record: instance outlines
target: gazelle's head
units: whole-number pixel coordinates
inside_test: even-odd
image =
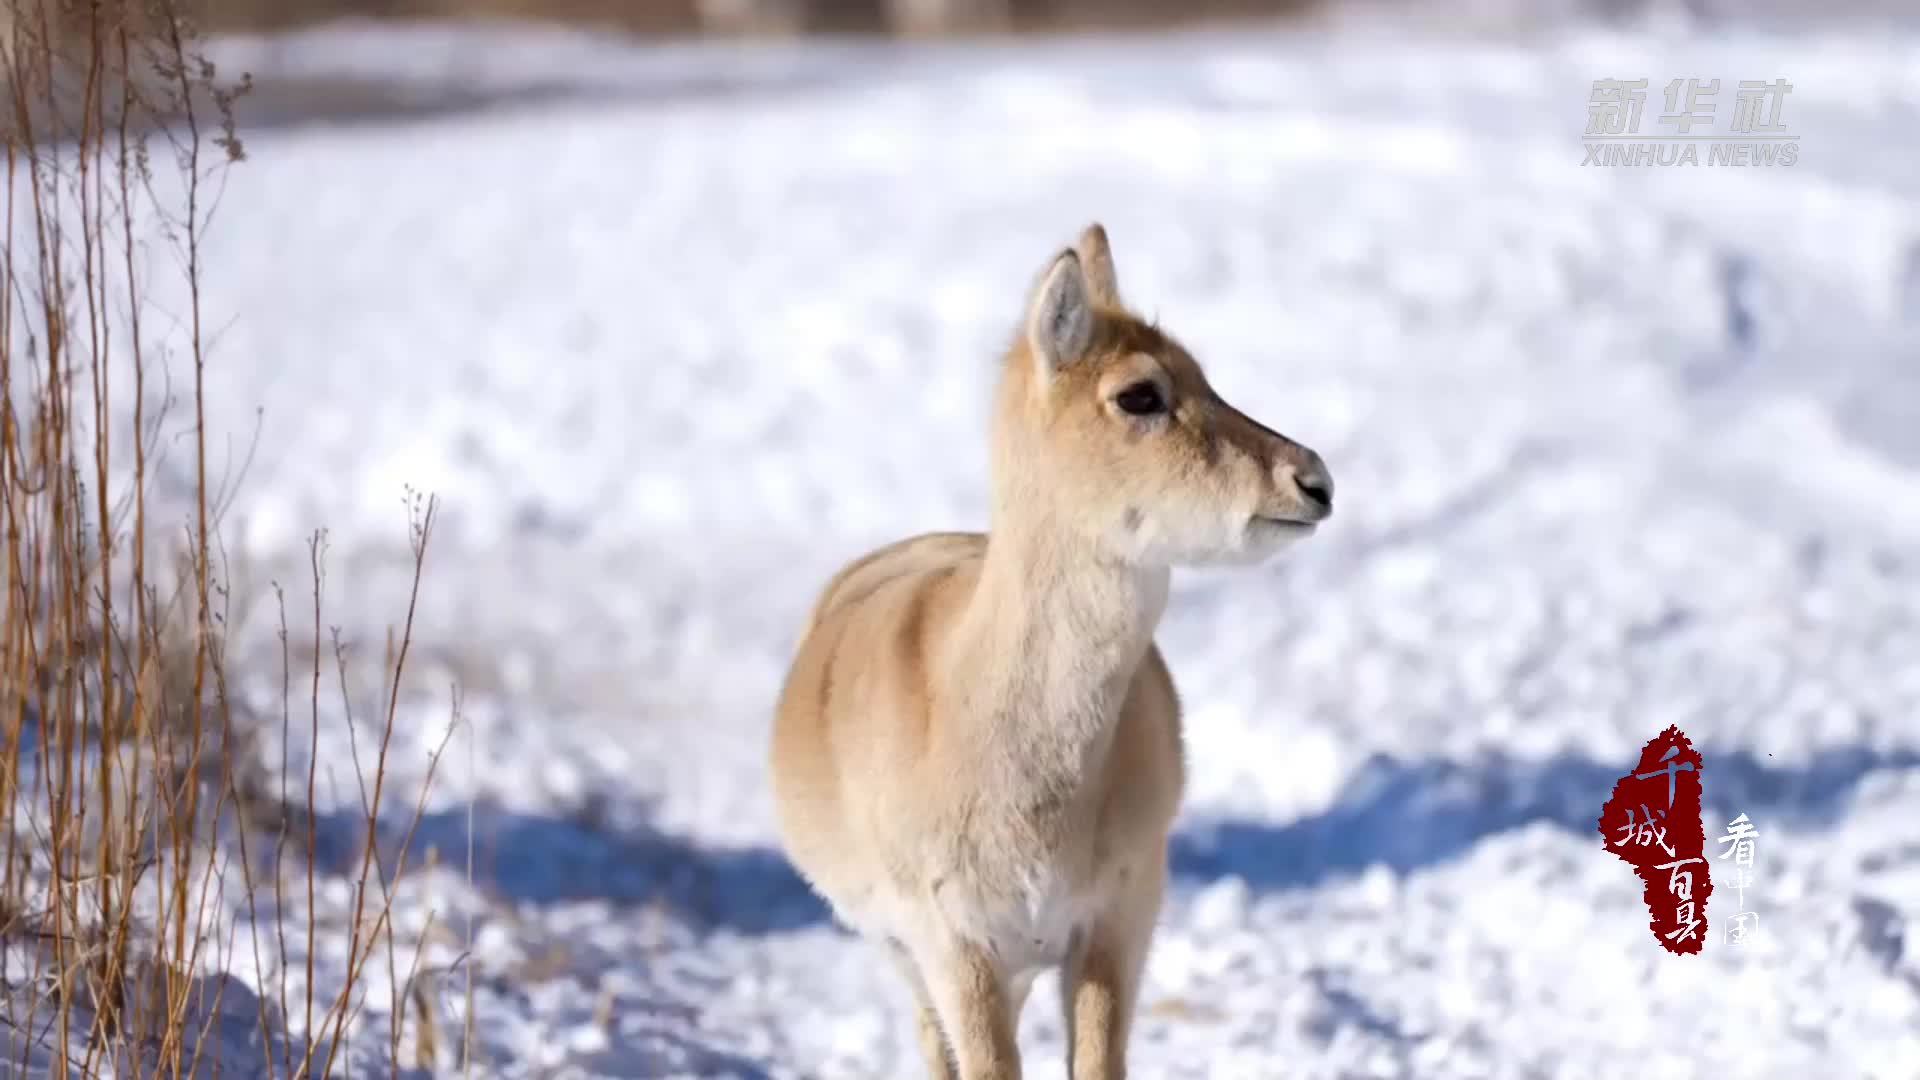
[[[1212,390],[1196,360],[1174,339],[1128,312],[1121,302],[1111,250],[1101,225],[1086,228],[1074,249],[1063,250],[1049,263],[1032,292],[1022,333],[1007,362],[996,419],[995,458],[997,513],[1071,529],[1100,550],[1134,563],[1174,565],[1257,560],[1310,533],[1332,513],[1333,484],[1319,454],[1241,414]]]

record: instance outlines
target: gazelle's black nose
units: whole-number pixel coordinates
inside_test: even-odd
[[[1303,500],[1318,510],[1323,517],[1331,514],[1333,500],[1333,483],[1330,473],[1318,455],[1309,450],[1303,463],[1294,469],[1292,479]]]
[[[1296,485],[1303,496],[1324,511],[1330,511],[1332,506],[1332,488],[1329,480],[1322,475],[1296,475]]]

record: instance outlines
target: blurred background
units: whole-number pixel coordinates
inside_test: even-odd
[[[1911,8],[1898,0],[1846,0],[1833,4],[1812,4],[1802,0],[1295,0],[1196,0],[1184,4],[1147,0],[626,0],[196,0],[194,5],[207,25],[225,30],[279,29],[338,18],[510,18],[546,20],[661,34],[781,34],[826,32],[942,35],[990,30],[1075,31],[1165,27],[1230,19],[1252,21],[1348,14],[1371,20],[1432,20],[1457,26],[1550,22],[1580,16],[1627,20],[1665,13],[1701,20],[1810,19],[1901,14]]]
[[[1033,274],[1090,220],[1111,233],[1123,294],[1196,353],[1224,398],[1326,457],[1341,495],[1330,526],[1270,566],[1177,574],[1160,639],[1186,700],[1190,787],[1134,1046],[1138,1077],[1897,1078],[1920,1076],[1920,843],[1920,5],[1889,0],[195,0],[217,84],[198,121],[229,113],[239,142],[200,159],[156,141],[139,280],[161,375],[100,411],[152,404],[151,520],[173,529],[215,478],[228,686],[262,746],[259,791],[315,786],[277,819],[310,826],[309,879],[262,914],[233,890],[217,910],[250,946],[219,961],[266,999],[362,992],[350,1073],[381,1076],[404,1043],[409,1068],[504,1076],[899,1077],[919,1068],[904,986],[837,926],[778,850],[764,768],[770,714],[806,612],[829,574],[875,546],[921,531],[984,528],[990,388]],[[1734,890],[1715,891],[1704,955],[1674,958],[1651,941],[1639,881],[1602,846],[1596,819],[1614,783],[1669,723],[1703,753],[1707,843],[1739,813],[1758,825],[1754,942],[1727,944]],[[363,849],[416,857],[390,885],[396,960],[348,970]],[[1721,163],[1740,82],[1777,83],[1794,158]],[[1598,80],[1647,80],[1639,164],[1589,162]],[[1044,984],[1022,1018],[1029,1078],[1062,1078],[1062,1028]],[[1696,163],[1680,161],[1668,87],[1716,80]],[[390,738],[391,819],[362,830],[369,749]],[[202,352],[209,470],[192,469],[193,362]],[[204,239],[189,250],[177,225],[194,174]],[[414,631],[404,678],[382,681],[404,617]],[[414,962],[455,975],[428,991],[394,973]],[[417,528],[425,494],[438,500],[424,563]]]

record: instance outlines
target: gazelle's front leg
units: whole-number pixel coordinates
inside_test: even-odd
[[[958,1068],[958,1080],[1021,1080],[1021,1068],[1015,1036],[1010,986],[986,949],[972,943],[953,940],[914,958]]]
[[[1122,1080],[1126,1075],[1126,1053],[1133,1012],[1166,881],[1164,856],[1152,865],[1137,868],[1119,903],[1086,933],[1063,967],[1061,984],[1068,1045],[1068,1070],[1072,1080]]]

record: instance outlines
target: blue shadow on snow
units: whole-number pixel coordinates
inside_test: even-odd
[[[1192,824],[1173,838],[1171,869],[1176,879],[1207,881],[1238,874],[1256,893],[1303,889],[1380,864],[1401,875],[1462,856],[1488,836],[1541,822],[1598,840],[1597,819],[1614,786],[1636,761],[1599,761],[1567,753],[1536,761],[1489,753],[1471,761],[1431,760],[1403,761],[1379,754],[1365,762],[1327,810],[1283,825],[1230,819]],[[1708,823],[1742,814],[1823,824],[1839,819],[1859,782],[1874,771],[1920,768],[1920,751],[1882,752],[1853,747],[1824,751],[1793,764],[1743,751],[1715,752],[1709,746],[1703,751],[1703,806]]]
[[[417,868],[430,848],[441,864],[471,877],[476,886],[508,902],[541,906],[584,901],[601,901],[624,907],[663,906],[702,929],[762,936],[826,924],[830,913],[777,849],[766,847],[712,847],[650,827],[616,828],[589,820],[527,814],[482,801],[469,810],[465,806],[424,814],[413,834],[406,865]],[[357,814],[325,815],[318,824],[316,858],[323,866],[343,867],[356,858],[366,825]],[[382,814],[380,851],[385,865],[392,866],[406,837],[409,808],[396,807]],[[467,852],[470,831],[473,849],[470,867]]]
[[[1192,884],[1238,875],[1256,892],[1303,890],[1379,863],[1402,875],[1457,858],[1488,836],[1541,822],[1578,834],[1593,834],[1601,807],[1631,762],[1599,761],[1570,754],[1534,761],[1490,753],[1470,761],[1404,761],[1381,755],[1366,761],[1328,810],[1285,823],[1228,819],[1190,824],[1173,838],[1170,868],[1177,882]],[[540,905],[596,899],[624,906],[664,905],[703,930],[762,936],[829,925],[831,914],[777,849],[765,846],[711,847],[648,827],[621,830],[586,821],[529,815],[482,804],[473,809],[474,881],[507,901]],[[1824,824],[1842,817],[1852,792],[1872,772],[1920,768],[1920,752],[1843,748],[1790,764],[1744,752],[1718,753],[1705,752],[1705,797],[1709,819],[1741,813]],[[417,830],[408,864],[416,866],[428,846],[464,874],[469,812],[463,807],[425,816]],[[321,821],[319,858],[325,863],[348,858],[364,828],[359,820],[343,814]],[[396,855],[404,824],[382,830],[384,851]]]

